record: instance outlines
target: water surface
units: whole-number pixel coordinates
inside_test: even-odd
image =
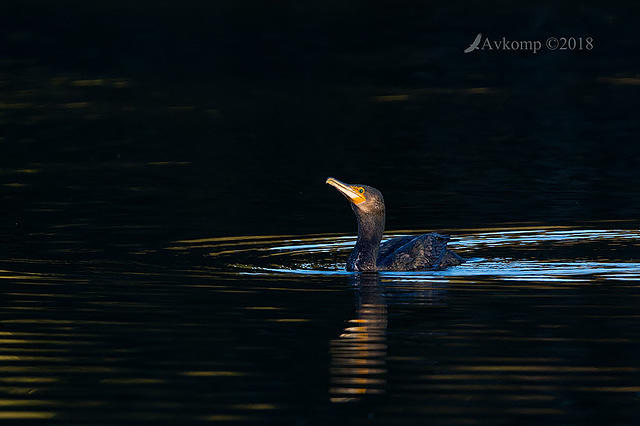
[[[354,238],[343,234],[225,237],[178,240],[160,249],[132,251],[126,261],[85,261],[74,263],[18,258],[3,259],[1,275],[3,285],[0,386],[3,397],[2,418],[63,422],[145,422],[168,421],[323,424],[335,420],[356,424],[419,424],[426,418],[438,423],[464,424],[613,422],[630,424],[637,420],[640,386],[638,307],[640,264],[632,255],[640,243],[640,233],[620,222],[577,227],[528,226],[453,230],[452,247],[470,259],[466,264],[443,271],[396,272],[358,274],[342,271]],[[388,233],[388,237],[418,232],[407,230]]]

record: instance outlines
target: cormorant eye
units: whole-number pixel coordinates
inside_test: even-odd
[[[360,188],[359,191],[362,195],[364,193],[364,189],[362,188]]]

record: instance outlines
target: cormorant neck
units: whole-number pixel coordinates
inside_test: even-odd
[[[379,247],[384,232],[385,220],[385,216],[384,212],[366,213],[360,211],[356,208],[353,208],[357,218],[358,230],[358,237],[357,242],[347,262],[347,269],[353,271],[375,271]]]

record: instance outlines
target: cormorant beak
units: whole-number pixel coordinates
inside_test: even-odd
[[[334,178],[330,177],[326,181],[326,183],[334,187],[350,200],[354,204],[359,204],[366,201],[362,188],[357,188],[344,183]]]

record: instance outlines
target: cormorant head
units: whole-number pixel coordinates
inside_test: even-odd
[[[365,216],[380,216],[384,221],[384,214],[385,210],[383,197],[380,191],[370,186],[359,184],[346,184],[334,178],[330,177],[325,182],[334,187],[346,197],[350,202],[352,208],[358,217]]]
[[[375,271],[377,267],[377,260],[380,242],[383,235],[385,223],[385,210],[382,194],[375,188],[360,184],[347,184],[330,177],[325,182],[334,187],[348,199],[357,219],[358,231],[358,240],[348,260],[346,270],[351,271]]]

